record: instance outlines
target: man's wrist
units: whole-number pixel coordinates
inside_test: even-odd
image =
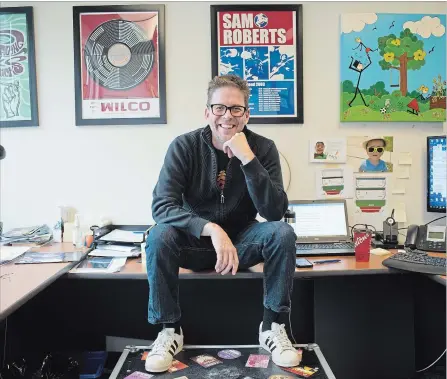
[[[255,158],[255,156],[253,152],[250,153],[252,154],[247,154],[249,155],[243,157],[241,160],[242,165],[244,165],[244,166],[250,162]]]
[[[211,236],[213,232],[220,228],[220,226],[214,223],[210,222],[206,224],[205,225],[202,230],[201,236]]]

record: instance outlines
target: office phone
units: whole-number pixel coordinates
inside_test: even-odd
[[[404,246],[412,249],[416,249],[424,251],[439,252],[446,253],[446,226],[418,225],[410,225],[408,228],[407,234]]]

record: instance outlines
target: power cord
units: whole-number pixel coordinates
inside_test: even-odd
[[[440,355],[438,359],[437,359],[431,364],[423,369],[419,370],[415,371],[417,372],[421,372],[424,371],[428,369],[438,362],[446,352],[446,348],[443,353]]]
[[[445,218],[446,218],[446,216],[442,216],[442,217],[437,218],[425,224],[426,227],[428,225],[435,221]]]
[[[285,162],[286,163],[289,174],[290,180],[289,178],[289,182],[285,191],[287,193],[290,187],[292,178],[292,174],[289,163],[284,155],[280,152],[279,153],[281,157],[282,157]]]
[[[295,344],[296,345],[297,343],[294,337],[291,321],[292,305],[291,297],[291,293],[289,291],[289,305],[290,309],[289,314],[289,323],[290,333],[292,337]]]

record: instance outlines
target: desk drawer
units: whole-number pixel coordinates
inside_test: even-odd
[[[239,378],[266,379],[268,378],[281,379],[301,377],[280,368],[274,364],[270,358],[267,368],[261,368],[245,367],[248,357],[252,354],[269,355],[265,350],[256,345],[244,345],[230,346],[226,345],[218,346],[201,346],[185,345],[183,350],[174,358],[189,367],[170,373],[169,372],[154,375],[154,379],[171,379],[185,377],[189,379],[216,378],[235,379]],[[123,379],[135,372],[146,373],[144,366],[145,363],[144,358],[145,352],[149,351],[151,347],[145,346],[127,346],[121,355],[109,379]],[[317,372],[309,377],[313,379],[336,379],[317,344],[303,344],[294,346],[303,350],[302,366],[306,365],[313,368],[318,368]],[[194,362],[191,358],[204,354],[210,355],[223,362],[207,368],[205,368]],[[223,359],[218,357],[218,352],[225,349],[234,349],[240,352],[241,356],[235,359]]]

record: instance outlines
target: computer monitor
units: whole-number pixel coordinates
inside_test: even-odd
[[[446,213],[446,193],[447,185],[446,181],[447,177],[446,168],[446,136],[429,136],[427,139],[427,212],[437,212]]]

